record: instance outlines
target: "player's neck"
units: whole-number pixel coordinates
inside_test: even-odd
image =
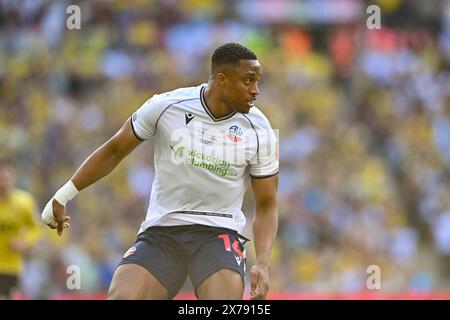
[[[232,114],[233,112],[220,97],[219,95],[214,92],[214,88],[209,84],[206,88],[204,92],[204,99],[210,111],[216,119]]]

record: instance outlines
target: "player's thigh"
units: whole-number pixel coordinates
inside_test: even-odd
[[[220,229],[217,233],[204,239],[200,248],[191,260],[189,264],[189,274],[199,299],[241,299],[244,291],[245,268],[245,250],[244,246],[240,241],[237,233]]]
[[[227,269],[221,269],[214,273],[202,281],[196,289],[196,295],[199,300],[240,300],[243,298],[244,288],[244,284],[240,273],[235,270]]]
[[[158,279],[142,266],[135,264],[122,264],[115,271],[108,293],[108,299],[117,300],[130,300],[159,299],[168,299],[168,290],[162,285]]]
[[[118,296],[113,292],[118,292],[122,295],[130,296],[134,299],[172,299],[178,292],[184,283],[187,276],[187,259],[176,250],[176,239],[166,237],[169,230],[158,228],[148,228],[145,232],[139,236],[135,245],[128,250],[120,261],[117,275],[117,279],[111,289],[114,289],[116,285],[120,290],[111,292],[111,297]],[[137,281],[141,278],[147,280],[137,285],[142,286],[145,291],[129,292],[128,287],[134,287],[127,284],[133,281]],[[132,272],[127,268],[121,267],[128,264],[140,266],[141,268],[132,267]],[[160,284],[166,289],[167,294],[161,295]],[[146,296],[146,289],[151,290]],[[127,274],[135,271],[135,274]]]

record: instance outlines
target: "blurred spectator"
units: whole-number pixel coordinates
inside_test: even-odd
[[[39,238],[42,231],[35,218],[36,210],[35,202],[31,194],[22,190],[16,189],[15,185],[16,181],[15,176],[15,172],[12,159],[4,157],[0,157],[0,299],[9,299],[13,297],[14,291],[18,289],[23,272],[25,258],[29,251]]]

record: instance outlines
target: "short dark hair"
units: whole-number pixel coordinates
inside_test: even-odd
[[[215,50],[212,56],[211,65],[211,70],[214,75],[219,68],[225,65],[229,65],[238,66],[240,59],[249,60],[257,60],[257,55],[244,46],[237,43],[227,43],[222,45]]]

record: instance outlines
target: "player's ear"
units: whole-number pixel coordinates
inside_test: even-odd
[[[216,74],[215,78],[217,82],[220,87],[225,87],[228,81],[228,80],[225,74],[221,72],[220,72]]]

